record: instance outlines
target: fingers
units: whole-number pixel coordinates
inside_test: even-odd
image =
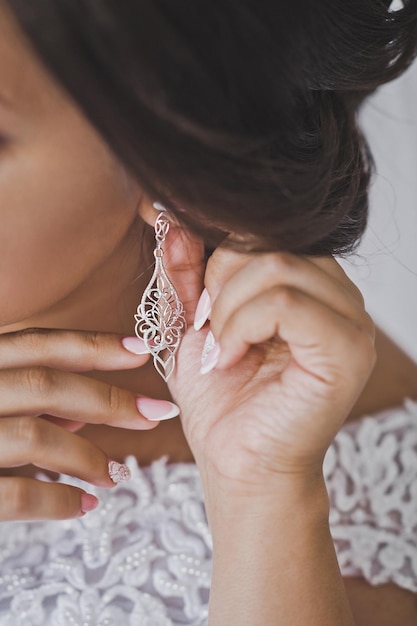
[[[363,366],[363,370],[369,372],[369,364],[374,360],[374,324],[364,308],[362,295],[357,288],[348,278],[338,263],[333,258],[310,258],[284,253],[240,256],[233,252],[226,251],[229,261],[224,269],[219,268],[219,260],[225,251],[221,252],[214,264],[207,267],[206,284],[209,293],[217,293],[211,308],[210,326],[219,347],[215,351],[208,345],[211,354],[208,364],[205,360],[204,371],[208,371],[215,366],[220,369],[225,369],[237,363],[246,353],[250,346],[264,343],[276,337],[288,343],[293,357],[300,356],[299,364],[307,368],[311,366],[318,376],[329,372],[329,360],[335,355],[340,362],[342,347],[346,354],[355,352],[354,348],[363,344],[363,351],[358,349],[356,353]],[[314,348],[328,350],[327,359],[322,360],[321,374],[318,373],[319,354]],[[224,283],[218,283],[223,272]]]
[[[173,411],[177,409],[172,403],[134,396],[131,392],[79,374],[64,372],[41,366],[0,371],[0,416],[9,417],[26,415],[33,416],[47,414],[79,422],[97,423],[137,430],[151,429],[161,420],[173,416]]]
[[[363,300],[359,291],[346,276],[338,264],[332,259],[308,259],[288,254],[272,254],[254,257],[243,267],[232,275],[220,292],[212,307],[211,320],[212,332],[219,338],[226,320],[249,300],[275,287],[291,287],[299,290],[322,302],[336,312],[354,321],[360,321],[373,334],[373,324],[369,317],[364,315]]]
[[[130,338],[127,344],[130,350],[123,345],[122,338],[114,334],[83,331],[78,331],[39,329],[34,328],[0,335],[0,361],[2,369],[29,367],[33,365],[41,365],[62,370],[81,372],[95,370],[112,370],[136,368],[144,364],[150,358],[143,342],[136,338]]]
[[[88,495],[81,489],[60,483],[49,483],[27,478],[7,478],[0,478],[0,521],[46,520],[51,519],[61,520],[81,516],[85,511],[94,508],[94,496]]]
[[[160,420],[178,415],[178,408],[171,403],[142,397],[135,397],[132,393],[72,372],[137,368],[145,363],[150,357],[143,341],[136,337],[121,337],[108,333],[42,329],[30,329],[0,336],[0,416],[39,415],[44,414],[67,420],[73,430],[78,429],[83,422],[100,423],[132,429],[149,429],[155,427]]]
[[[219,337],[221,353],[217,367],[220,369],[229,367],[241,359],[251,345],[262,343],[277,335],[290,346],[291,354],[296,363],[315,377],[327,383],[335,382],[332,378],[340,373],[340,365],[345,368],[344,355],[349,355],[350,367],[353,373],[352,382],[356,384],[356,379],[368,374],[374,359],[373,337],[360,325],[355,324],[329,307],[324,303],[293,287],[274,287],[249,301],[231,315],[225,324]],[[256,323],[260,311],[262,311],[261,323]]]
[[[31,463],[40,468],[58,473],[71,475],[101,487],[111,487],[115,484],[109,476],[108,461],[106,454],[90,442],[40,418],[32,417],[0,418],[0,467],[15,467]],[[96,498],[81,489],[60,483],[44,482],[28,478],[0,477],[0,521],[20,520],[65,519],[79,516],[97,506],[98,502]]]
[[[0,418],[0,467],[16,467],[31,464],[43,469],[74,476],[101,487],[111,487],[115,484],[110,478],[108,468],[108,459],[105,453],[88,440],[67,431],[54,424],[40,418],[26,416],[4,418]]]

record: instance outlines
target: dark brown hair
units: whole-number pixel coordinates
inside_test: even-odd
[[[349,251],[365,228],[367,212],[367,197],[371,160],[356,121],[358,107],[368,93],[404,70],[414,57],[417,44],[417,0],[404,0],[403,8],[393,12],[384,0],[298,0],[290,1],[269,0],[7,0],[18,21],[48,68],[54,73],[122,161],[130,168],[149,196],[166,204],[184,224],[203,235],[209,245],[218,241],[218,229],[235,234],[235,245],[250,249],[277,249],[310,254],[333,254]]]

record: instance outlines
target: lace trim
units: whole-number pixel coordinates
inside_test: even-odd
[[[343,576],[361,576],[374,585],[391,582],[410,591],[417,592],[417,402],[406,400],[404,406],[346,425],[336,438],[326,456],[324,470],[330,498],[330,526]]]
[[[59,522],[2,523],[0,542],[0,626],[112,626],[116,624],[150,626],[204,626],[207,622],[212,547],[204,510],[199,473],[194,464],[168,464],[166,457],[141,470],[133,456],[125,460],[133,473],[130,483],[121,483],[111,491],[94,488],[74,478],[63,476],[62,481],[86,488],[100,497],[101,505],[83,518]],[[411,591],[417,592],[417,402],[406,401],[404,407],[347,425],[337,436],[326,456],[324,468],[331,502],[331,528],[342,572],[346,576],[361,576],[373,584],[392,582]]]
[[[6,523],[2,525],[2,539],[0,543],[0,624],[10,626],[36,625],[47,626],[107,626],[111,625],[172,626],[176,624],[202,626],[206,623],[211,564],[211,541],[205,517],[198,471],[194,464],[167,464],[166,457],[141,470],[134,456],[125,459],[132,472],[132,480],[109,491],[88,486],[88,490],[99,495],[101,504],[95,511],[82,518],[60,522]],[[87,488],[87,484],[65,475],[62,481]]]

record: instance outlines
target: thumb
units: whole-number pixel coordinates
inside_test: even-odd
[[[164,255],[163,259],[166,271],[177,292],[184,307],[186,320],[188,325],[192,324],[196,307],[203,288],[203,283],[205,268],[204,244],[201,238],[175,223],[171,223],[164,245]]]

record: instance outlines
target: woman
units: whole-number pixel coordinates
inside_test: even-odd
[[[0,198],[2,210],[1,415],[1,520],[66,520],[34,524],[3,524],[3,623],[180,624],[376,624],[413,624],[416,611],[411,575],[389,579],[389,585],[375,590],[360,580],[341,577],[328,524],[328,498],[322,468],[325,454],[347,417],[382,408],[373,377],[356,408],[352,409],[374,364],[374,330],[360,294],[330,255],[350,250],[365,226],[369,160],[355,121],[356,109],[366,93],[403,70],[415,54],[416,2],[393,14],[380,2],[321,2],[277,11],[276,3],[173,4],[60,2],[10,0],[0,6],[2,160]],[[164,242],[164,262],[186,311],[188,325],[168,387],[154,369],[144,342],[133,334],[133,315],[151,274],[155,201],[169,209],[171,226]],[[131,453],[143,466],[166,454],[173,466],[160,464],[142,473],[132,462],[133,481],[110,492],[109,460],[123,461]],[[404,385],[387,384],[387,407],[414,391],[415,368],[387,342]],[[34,479],[38,467],[74,477],[65,484]],[[202,517],[194,460],[199,471],[211,536]],[[211,540],[213,555],[209,609],[207,603]],[[338,482],[327,481],[331,496]],[[340,438],[331,451],[344,447]]]

